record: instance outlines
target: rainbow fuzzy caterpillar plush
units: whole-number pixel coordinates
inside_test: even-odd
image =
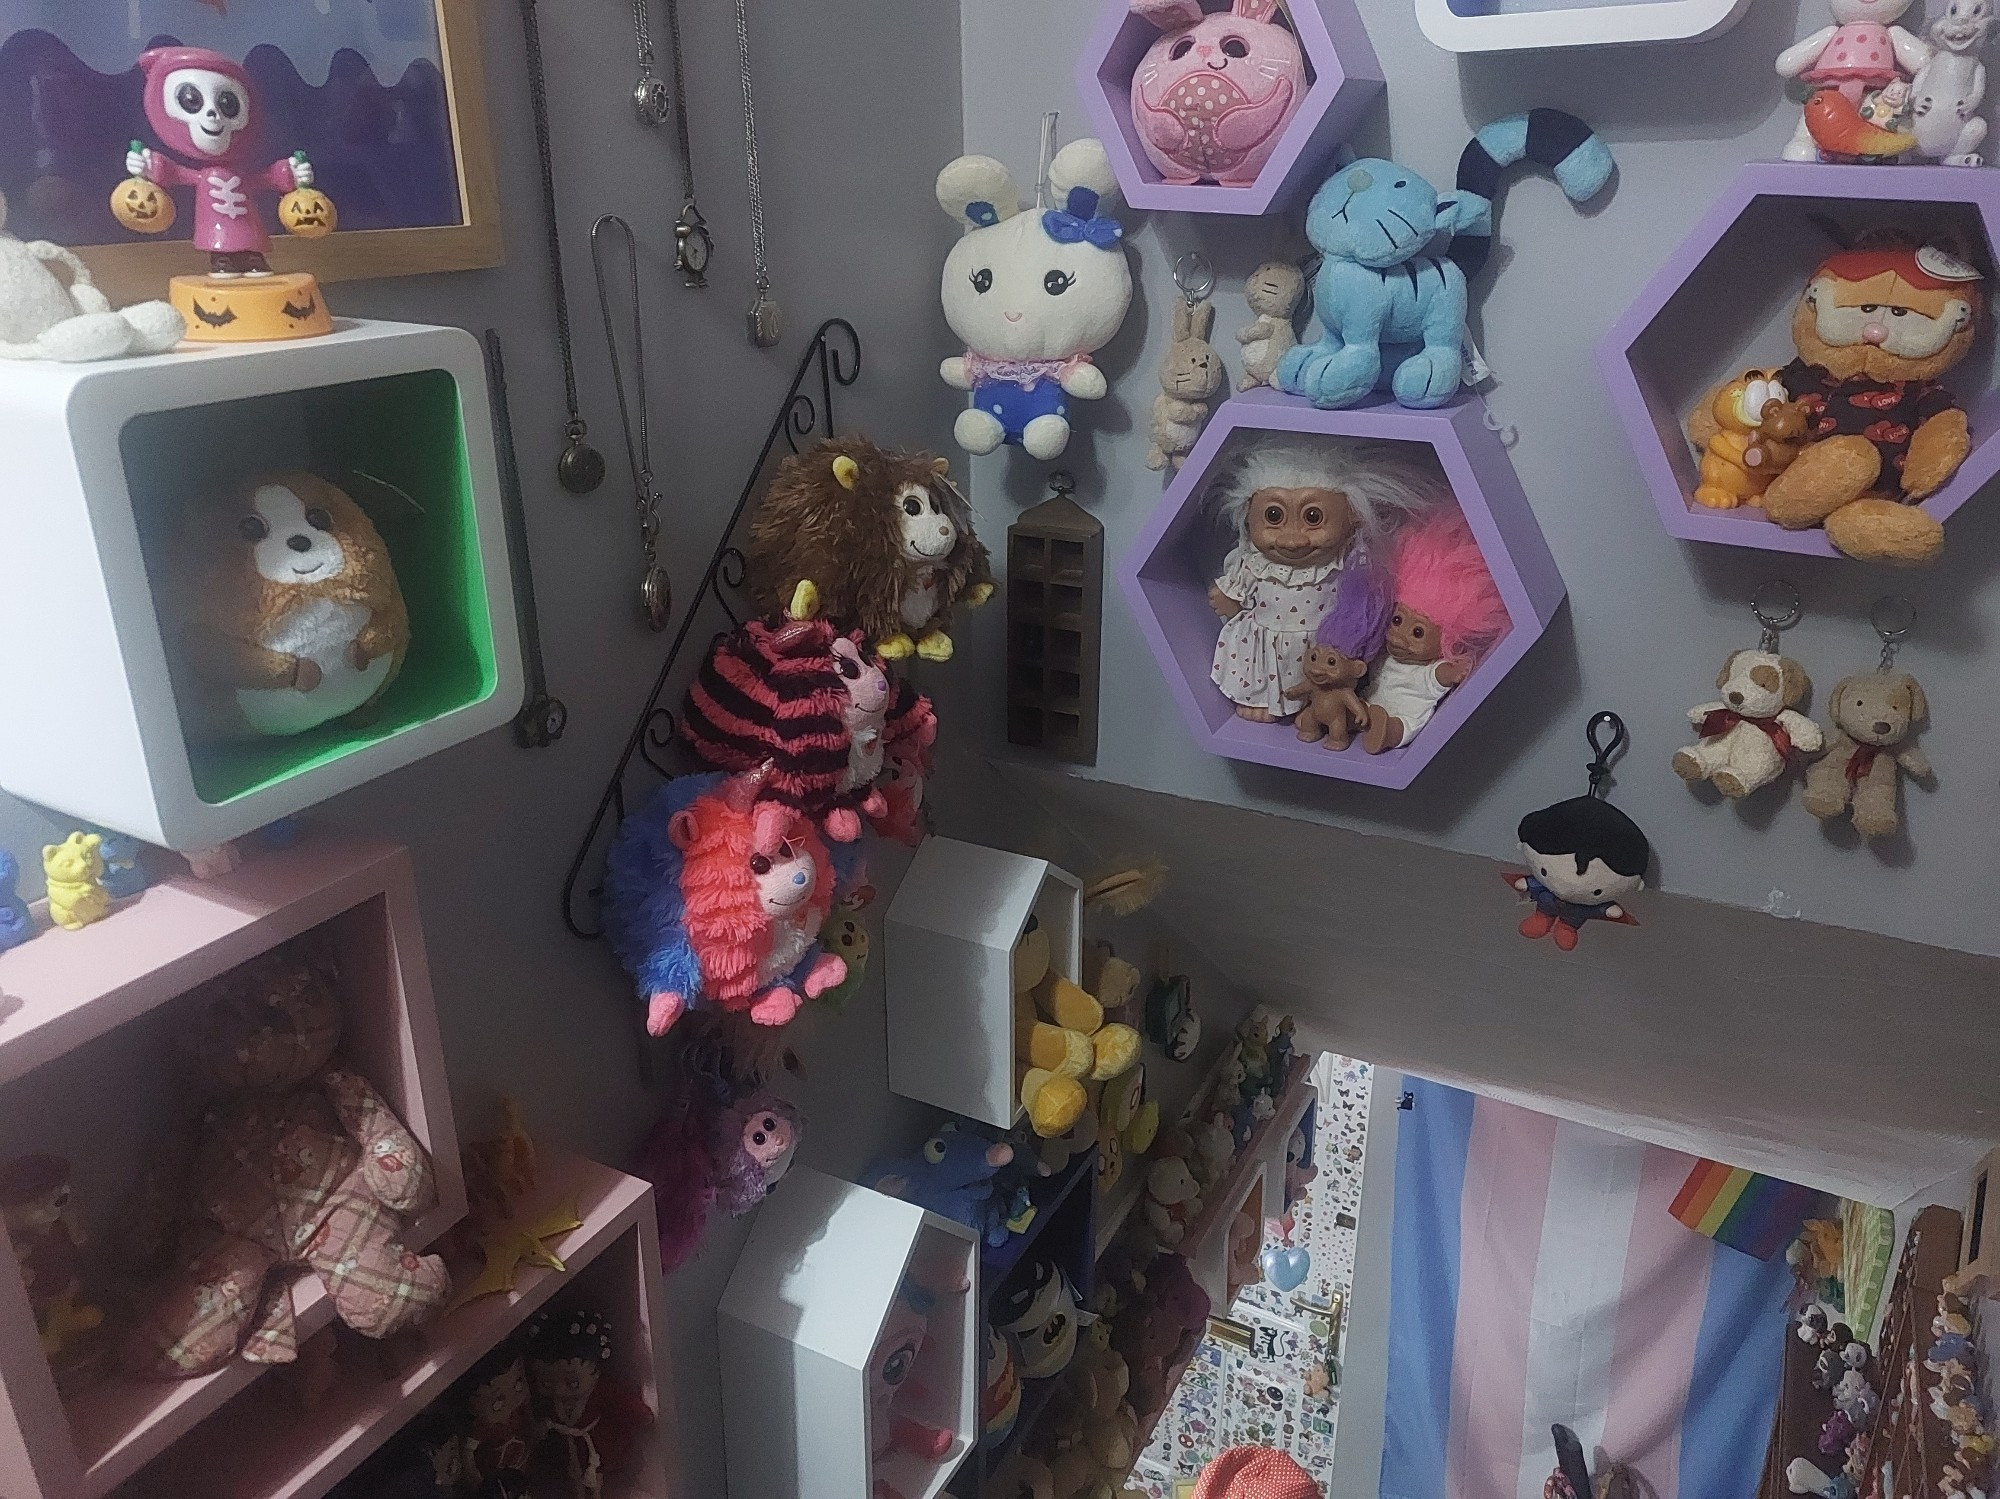
[[[835,873],[826,845],[810,819],[791,806],[762,796],[765,768],[732,777],[715,773],[675,778],[622,824],[609,852],[602,900],[607,939],[647,1005],[647,1031],[660,1036],[688,1009],[704,1004],[747,1013],[756,1024],[776,1026],[790,1022],[804,1001],[832,990],[846,977],[846,963],[819,946],[819,933],[835,897]]]

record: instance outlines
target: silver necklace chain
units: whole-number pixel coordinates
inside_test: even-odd
[[[736,0],[734,6],[743,101],[746,150],[746,173],[750,215],[755,289],[747,320],[749,339],[757,347],[771,347],[780,341],[782,327],[779,305],[770,293],[770,278],[766,250],[763,189],[756,134],[749,34],[747,20],[747,0]]]
[[[682,37],[678,0],[666,0],[670,50],[670,63],[675,110],[674,115],[681,160],[685,203],[692,204],[695,200],[694,164],[691,152],[687,95],[684,72]]]

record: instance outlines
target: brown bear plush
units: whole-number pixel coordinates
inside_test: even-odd
[[[1865,838],[1891,838],[1899,830],[1898,789],[1902,772],[1924,784],[1934,780],[1931,764],[1915,742],[1916,731],[1927,717],[1927,699],[1916,679],[1904,673],[1878,672],[1842,679],[1827,701],[1833,728],[1826,734],[1826,754],[1809,770],[1803,802],[1808,811],[1825,821],[1849,810],[1855,827]]]
[[[1936,245],[1895,245],[1835,253],[1816,270],[1794,312],[1791,331],[1798,356],[1775,375],[1790,399],[1804,405],[1810,420],[1804,449],[1766,488],[1760,501],[1768,518],[1789,530],[1823,526],[1833,546],[1855,558],[1909,566],[1934,561],[1943,548],[1942,526],[1916,505],[1948,483],[1971,449],[1966,413],[1940,378],[1962,360],[1973,344],[1981,319],[1980,272]],[[1711,412],[1720,388],[1705,397],[1689,427],[1690,438],[1704,447],[1719,428]]]
[[[1308,646],[1303,666],[1304,679],[1284,692],[1285,699],[1305,703],[1296,720],[1297,738],[1309,742],[1322,740],[1330,750],[1345,750],[1355,734],[1367,727],[1368,710],[1357,690],[1367,674],[1368,663],[1342,653],[1336,647],[1315,643]]]

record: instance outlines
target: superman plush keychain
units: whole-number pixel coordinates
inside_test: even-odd
[[[1510,887],[1533,902],[1535,909],[1520,922],[1521,935],[1533,939],[1552,934],[1559,950],[1574,950],[1582,924],[1595,919],[1637,925],[1622,902],[1643,887],[1651,856],[1650,843],[1635,823],[1606,800],[1611,761],[1629,742],[1626,728],[1617,714],[1602,710],[1589,720],[1585,736],[1595,755],[1588,767],[1589,792],[1524,816],[1516,829],[1526,873],[1508,871],[1504,876]]]

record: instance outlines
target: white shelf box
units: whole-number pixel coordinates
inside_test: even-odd
[[[522,672],[483,363],[477,343],[460,329],[343,320],[331,336],[299,342],[200,347],[164,355],[86,365],[0,364],[0,450],[8,454],[11,503],[0,505],[0,638],[0,699],[21,731],[0,735],[0,788],[59,812],[182,851],[211,847],[510,720],[523,700]],[[191,730],[174,686],[154,582],[163,577],[181,507],[258,472],[307,469],[349,490],[384,536],[411,615],[411,645],[400,675],[365,722],[343,719],[301,735],[223,744]]]
[[[1046,861],[934,835],[921,843],[888,910],[884,938],[889,1087],[894,1092],[1000,1128],[1010,1128],[1020,1113],[1013,1022],[1013,952],[1033,917],[1049,933],[1053,969],[1075,983],[1081,980],[1081,884],[1074,876]]]
[[[1426,37],[1442,49],[1460,54],[1670,42],[1694,42],[1717,36],[1733,27],[1747,9],[1750,0],[1563,0],[1416,0],[1417,19]]]
[[[792,1499],[859,1499],[880,1494],[878,1479],[902,1499],[936,1499],[977,1439],[982,1331],[978,1322],[978,1247],[972,1231],[900,1200],[796,1166],[761,1208],[720,1303],[720,1346],[728,1488],[732,1494]],[[962,1282],[966,1290],[938,1295],[921,1352],[897,1405],[899,1412],[951,1432],[950,1446],[936,1463],[898,1450],[876,1465],[869,1430],[869,1365],[906,1275],[932,1287]]]

